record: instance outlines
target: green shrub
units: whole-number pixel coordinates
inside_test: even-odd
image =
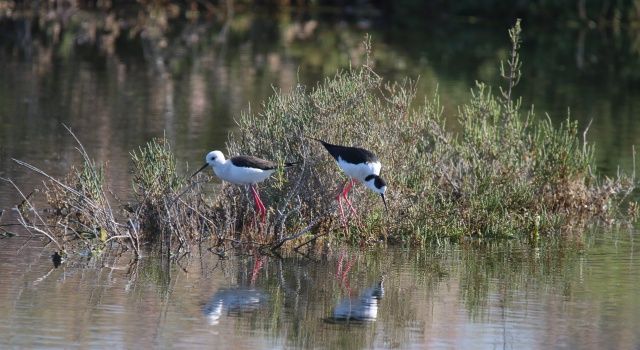
[[[267,101],[260,114],[245,113],[239,118],[238,127],[228,142],[229,154],[251,154],[280,161],[304,160],[301,166],[283,172],[263,188],[270,212],[270,222],[277,223],[286,218],[286,223],[274,232],[274,237],[284,237],[283,227],[292,232],[304,229],[308,223],[315,223],[323,230],[340,229],[335,199],[336,189],[346,179],[328,153],[316,142],[304,136],[312,136],[334,143],[368,148],[378,155],[383,165],[382,176],[387,180],[389,209],[386,213],[379,197],[361,186],[354,187],[352,199],[359,212],[359,220],[353,219],[346,233],[351,241],[362,242],[383,238],[408,243],[422,243],[434,239],[470,236],[489,237],[524,237],[557,232],[562,228],[578,227],[594,218],[610,221],[617,214],[623,199],[634,187],[632,179],[622,176],[617,179],[599,179],[594,173],[593,147],[582,142],[576,122],[568,119],[556,128],[548,117],[537,119],[532,109],[523,114],[519,100],[512,98],[513,88],[520,79],[519,23],[511,31],[512,55],[502,71],[506,83],[497,97],[484,83],[477,83],[468,103],[458,108],[459,133],[451,133],[445,127],[445,114],[436,95],[416,108],[414,82],[385,83],[369,66],[370,59],[361,67],[341,72],[311,90],[301,86],[288,93],[278,92]]]

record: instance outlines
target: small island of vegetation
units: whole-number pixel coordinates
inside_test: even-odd
[[[133,250],[139,256],[146,243],[157,243],[175,257],[189,251],[194,244],[206,242],[210,247],[249,246],[272,250],[311,249],[326,241],[366,246],[382,242],[418,246],[434,243],[455,242],[470,238],[523,239],[535,242],[547,236],[574,232],[593,222],[604,223],[637,218],[638,205],[629,198],[635,186],[635,176],[622,174],[615,178],[602,177],[595,171],[594,146],[586,142],[587,128],[568,118],[561,125],[553,125],[550,118],[535,115],[533,107],[525,109],[513,90],[520,80],[520,21],[509,32],[511,50],[508,60],[500,65],[504,84],[494,89],[478,81],[468,102],[454,111],[444,111],[437,96],[416,96],[415,81],[387,82],[375,72],[369,37],[363,43],[362,65],[341,71],[312,88],[300,85],[291,92],[276,91],[257,113],[248,110],[237,118],[237,127],[228,138],[226,155],[248,154],[281,162],[300,161],[300,165],[278,172],[260,186],[267,212],[265,223],[257,221],[252,201],[243,187],[225,184],[213,193],[209,188],[210,176],[189,177],[194,170],[179,166],[167,140],[155,139],[131,153],[133,168],[133,194],[116,194],[131,201],[115,201],[105,181],[103,166],[91,159],[74,133],[84,161],[64,179],[58,179],[20,159],[15,161],[47,178],[39,194],[45,195],[49,207],[43,212],[27,194],[19,206],[19,220],[28,230],[48,236],[62,252],[74,252],[80,247],[94,251],[116,247]],[[388,183],[387,210],[376,196],[358,185],[351,198],[359,213],[343,227],[335,198],[342,174],[320,145],[306,136],[316,137],[339,144],[365,147],[375,152],[382,162],[382,174]],[[454,127],[445,123],[445,114],[458,116]]]

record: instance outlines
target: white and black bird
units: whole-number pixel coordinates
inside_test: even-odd
[[[370,151],[362,148],[337,145],[331,144],[325,141],[312,137],[308,137],[321,143],[336,161],[338,165],[350,179],[344,184],[343,189],[337,197],[340,206],[341,214],[344,217],[341,201],[343,199],[346,201],[352,211],[356,212],[347,196],[351,188],[356,181],[360,181],[368,188],[381,196],[385,208],[387,208],[385,197],[387,186],[386,182],[379,176],[381,169],[381,163],[377,156]]]
[[[222,152],[216,150],[208,153],[205,158],[205,164],[197,171],[192,176],[192,177],[209,166],[211,166],[216,176],[225,181],[238,185],[249,185],[258,213],[261,217],[263,223],[266,216],[266,208],[261,200],[257,189],[256,184],[265,180],[276,171],[278,164],[274,162],[252,156],[244,155],[239,155],[226,159]],[[288,162],[283,165],[287,167],[297,164],[296,162]]]

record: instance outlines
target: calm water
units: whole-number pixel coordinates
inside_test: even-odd
[[[339,250],[310,259],[299,256],[279,258],[230,255],[225,261],[205,249],[178,264],[166,264],[161,259],[150,257],[133,264],[128,257],[83,261],[68,261],[55,269],[48,254],[51,250],[34,241],[25,245],[24,239],[5,240],[0,251],[0,272],[3,282],[0,288],[0,346],[87,348],[105,347],[134,348],[154,346],[160,348],[279,348],[302,347],[337,348],[468,348],[533,349],[565,348],[596,349],[637,349],[640,345],[640,260],[636,241],[640,238],[635,231],[620,230],[612,233],[597,232],[573,242],[543,244],[535,249],[506,244],[406,251],[376,249],[366,252]]]
[[[201,251],[175,265],[152,256],[132,264],[129,256],[73,259],[54,269],[50,256],[54,248],[11,226],[3,226],[19,236],[0,240],[0,347],[48,348],[91,347],[243,348],[321,347],[326,348],[640,348],[640,265],[633,245],[639,235],[633,228],[588,232],[584,237],[523,247],[513,243],[432,248],[423,251],[375,250],[368,252],[337,250],[310,259],[299,256],[280,258],[231,255],[224,261],[203,246]],[[456,106],[468,100],[475,79],[498,83],[498,62],[507,56],[506,25],[458,21],[423,24],[409,30],[371,18],[343,18],[338,15],[239,13],[226,25],[198,21],[169,27],[152,24],[132,40],[101,27],[109,22],[95,13],[73,14],[58,35],[54,19],[49,27],[28,19],[0,19],[0,177],[11,177],[28,192],[43,180],[19,167],[10,158],[25,160],[59,177],[80,159],[61,123],[71,126],[95,160],[107,163],[107,176],[113,191],[125,199],[130,191],[129,152],[155,137],[167,135],[184,167],[200,165],[207,150],[223,147],[234,118],[249,107],[256,111],[274,89],[290,90],[298,84],[311,85],[362,57],[359,45],[365,33],[373,34],[377,71],[389,80],[419,76],[418,99],[439,89],[446,116],[455,121]],[[517,91],[527,106],[533,103],[539,117],[546,112],[558,123],[565,118],[568,107],[584,128],[592,120],[588,141],[597,143],[600,170],[614,175],[618,164],[630,168],[632,144],[638,144],[640,103],[640,60],[633,33],[576,27],[546,28],[527,27],[525,20],[523,80]],[[8,184],[0,181],[0,224],[10,224],[17,195]]]

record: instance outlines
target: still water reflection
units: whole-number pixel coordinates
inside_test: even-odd
[[[349,297],[341,299],[334,309],[331,317],[326,320],[329,322],[345,323],[374,321],[377,317],[379,304],[384,294],[383,279],[369,288],[365,289],[362,293],[355,298]]]
[[[596,232],[572,241],[547,242],[534,249],[513,243],[464,245],[453,248],[434,248],[421,251],[387,250],[325,252],[314,257],[290,256],[282,258],[233,255],[224,260],[204,248],[177,264],[152,256],[134,264],[126,257],[66,261],[58,268],[54,268],[49,255],[51,247],[43,248],[38,240],[5,239],[0,246],[0,313],[0,347],[104,347],[131,348],[153,346],[161,348],[185,347],[244,348],[320,347],[331,348],[570,348],[593,349],[611,348],[630,349],[640,347],[640,288],[640,261],[635,245],[639,233],[622,230],[607,234]]]
[[[223,314],[228,316],[232,315],[241,316],[252,311],[256,310],[261,307],[265,306],[268,297],[263,291],[244,287],[237,287],[233,288],[224,288],[219,290],[212,296],[210,300],[205,306],[203,312],[207,319],[210,325],[217,325],[220,319]]]

